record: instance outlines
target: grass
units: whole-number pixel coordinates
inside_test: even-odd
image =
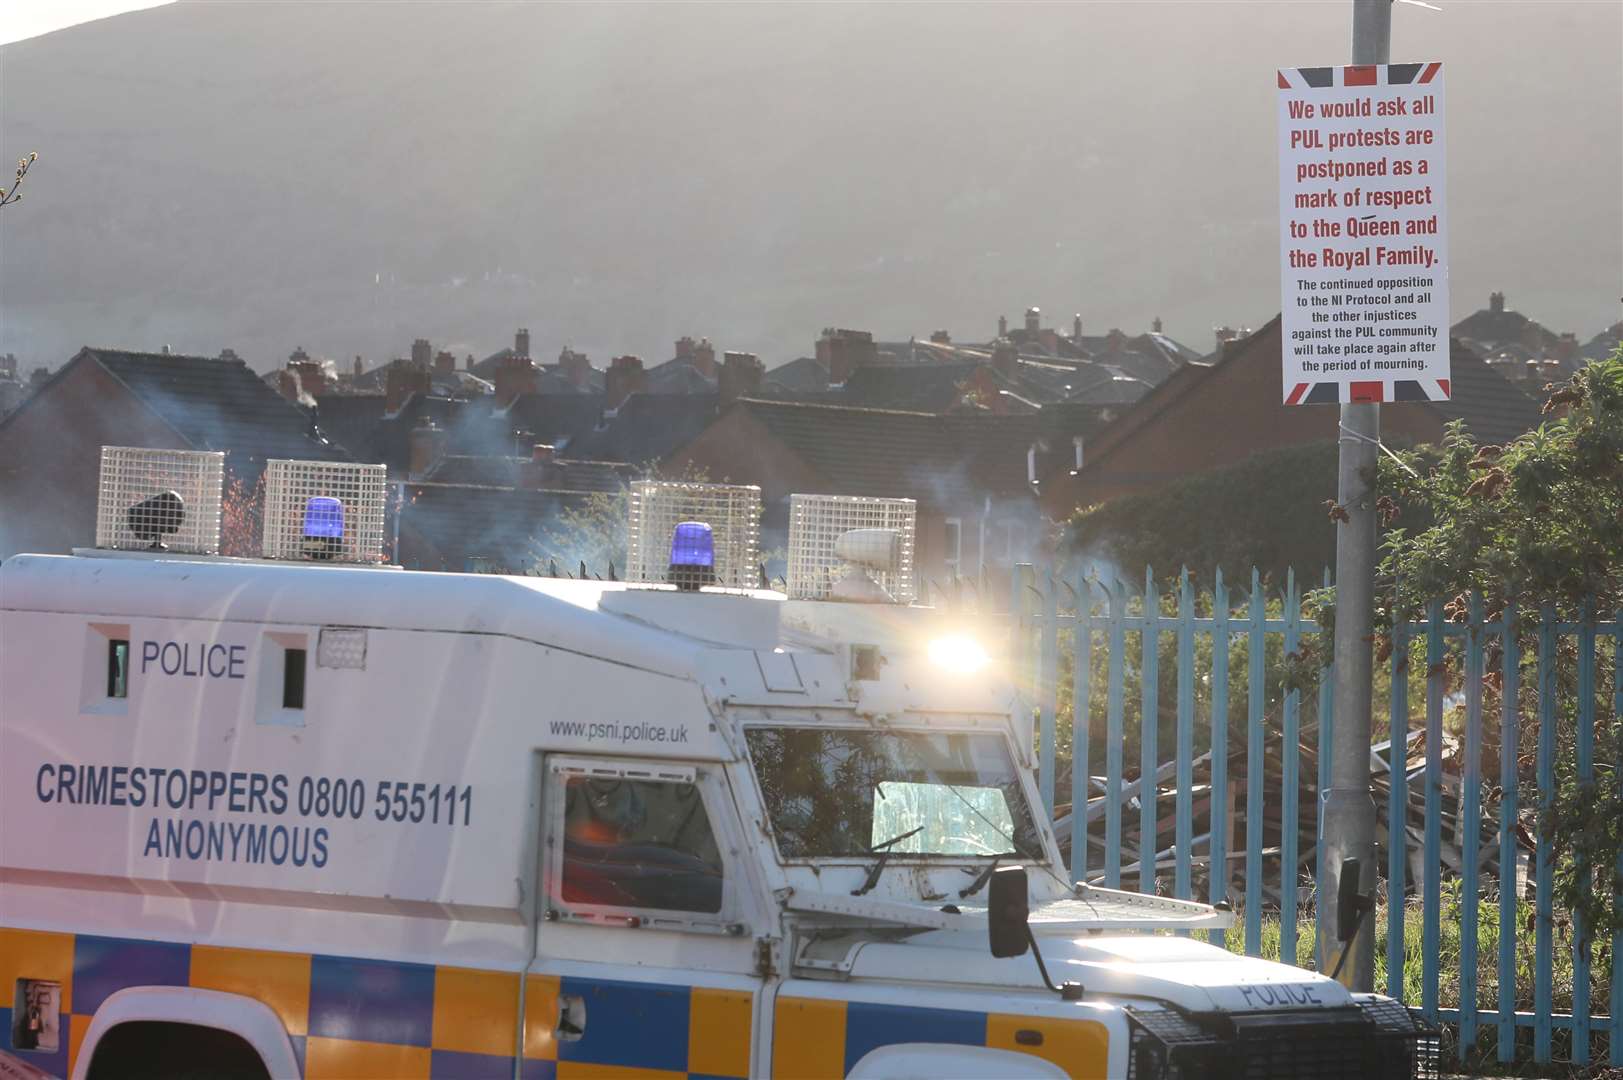
[[[1497,1061],[1497,1027],[1480,1026],[1475,1045],[1461,1049],[1457,1043],[1457,1031],[1445,1028],[1444,1061],[1478,1075],[1607,1077],[1623,1080],[1623,1069],[1572,1065],[1571,1033],[1557,1029],[1552,1033],[1552,1064],[1533,1064],[1533,1030],[1518,1027],[1514,1062],[1502,1064]],[[1442,1009],[1459,1007],[1461,979],[1461,903],[1456,882],[1450,892],[1447,885],[1439,921],[1437,1002]],[[1498,1000],[1499,912],[1497,898],[1478,903],[1477,1008],[1496,1011]],[[1571,1013],[1575,986],[1572,920],[1558,911],[1552,929],[1552,1002],[1554,1013]],[[1531,901],[1518,901],[1516,924],[1515,1007],[1520,1012],[1534,1011],[1534,909]],[[1402,998],[1409,1005],[1420,1005],[1423,985],[1423,914],[1419,901],[1410,901],[1404,907]],[[1611,942],[1590,945],[1590,1015],[1608,1015],[1612,964]],[[1387,991],[1387,906],[1383,901],[1375,911],[1375,990]],[[1315,915],[1309,907],[1299,914],[1295,964],[1314,969]],[[1281,960],[1282,933],[1278,914],[1266,913],[1261,921],[1260,953],[1264,959]],[[1590,1062],[1605,1061],[1609,1052],[1608,1029],[1604,1021],[1591,1027]],[[1227,931],[1224,944],[1231,952],[1244,953],[1244,919],[1237,916],[1236,925]]]

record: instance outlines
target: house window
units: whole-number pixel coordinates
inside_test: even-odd
[[[946,573],[954,578],[960,576],[962,535],[962,519],[955,517],[945,519],[944,530],[944,553],[943,562]]]
[[[991,548],[991,561],[998,564],[1010,565],[1027,555],[1026,524],[1022,519],[1002,519],[993,524],[990,531],[989,544]]]

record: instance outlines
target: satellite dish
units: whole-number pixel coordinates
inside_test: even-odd
[[[166,550],[163,538],[178,533],[185,520],[184,502],[177,492],[169,490],[160,492],[130,506],[126,513],[126,519],[130,532],[139,540],[148,544],[152,550]]]

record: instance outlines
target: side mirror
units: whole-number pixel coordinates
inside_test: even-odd
[[[992,873],[989,885],[988,925],[991,954],[998,959],[1025,955],[1029,946],[1029,903],[1027,873],[1023,866],[1000,867]]]
[[[1337,907],[1337,939],[1343,943],[1350,941],[1355,936],[1360,916],[1368,902],[1360,893],[1361,868],[1360,859],[1350,858],[1342,862],[1338,884]]]

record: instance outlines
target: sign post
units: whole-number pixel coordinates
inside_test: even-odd
[[[1391,0],[1353,0],[1353,63],[1350,67],[1281,69],[1279,75],[1283,399],[1288,405],[1339,404],[1338,503],[1343,515],[1338,526],[1331,775],[1320,816],[1325,875],[1319,882],[1318,966],[1357,990],[1373,990],[1373,913],[1363,914],[1361,926],[1342,928],[1336,903],[1343,866],[1362,868],[1359,893],[1373,891],[1376,812],[1370,786],[1373,579],[1376,547],[1375,480],[1382,402],[1446,399],[1450,394],[1442,71],[1440,63],[1389,65]]]

